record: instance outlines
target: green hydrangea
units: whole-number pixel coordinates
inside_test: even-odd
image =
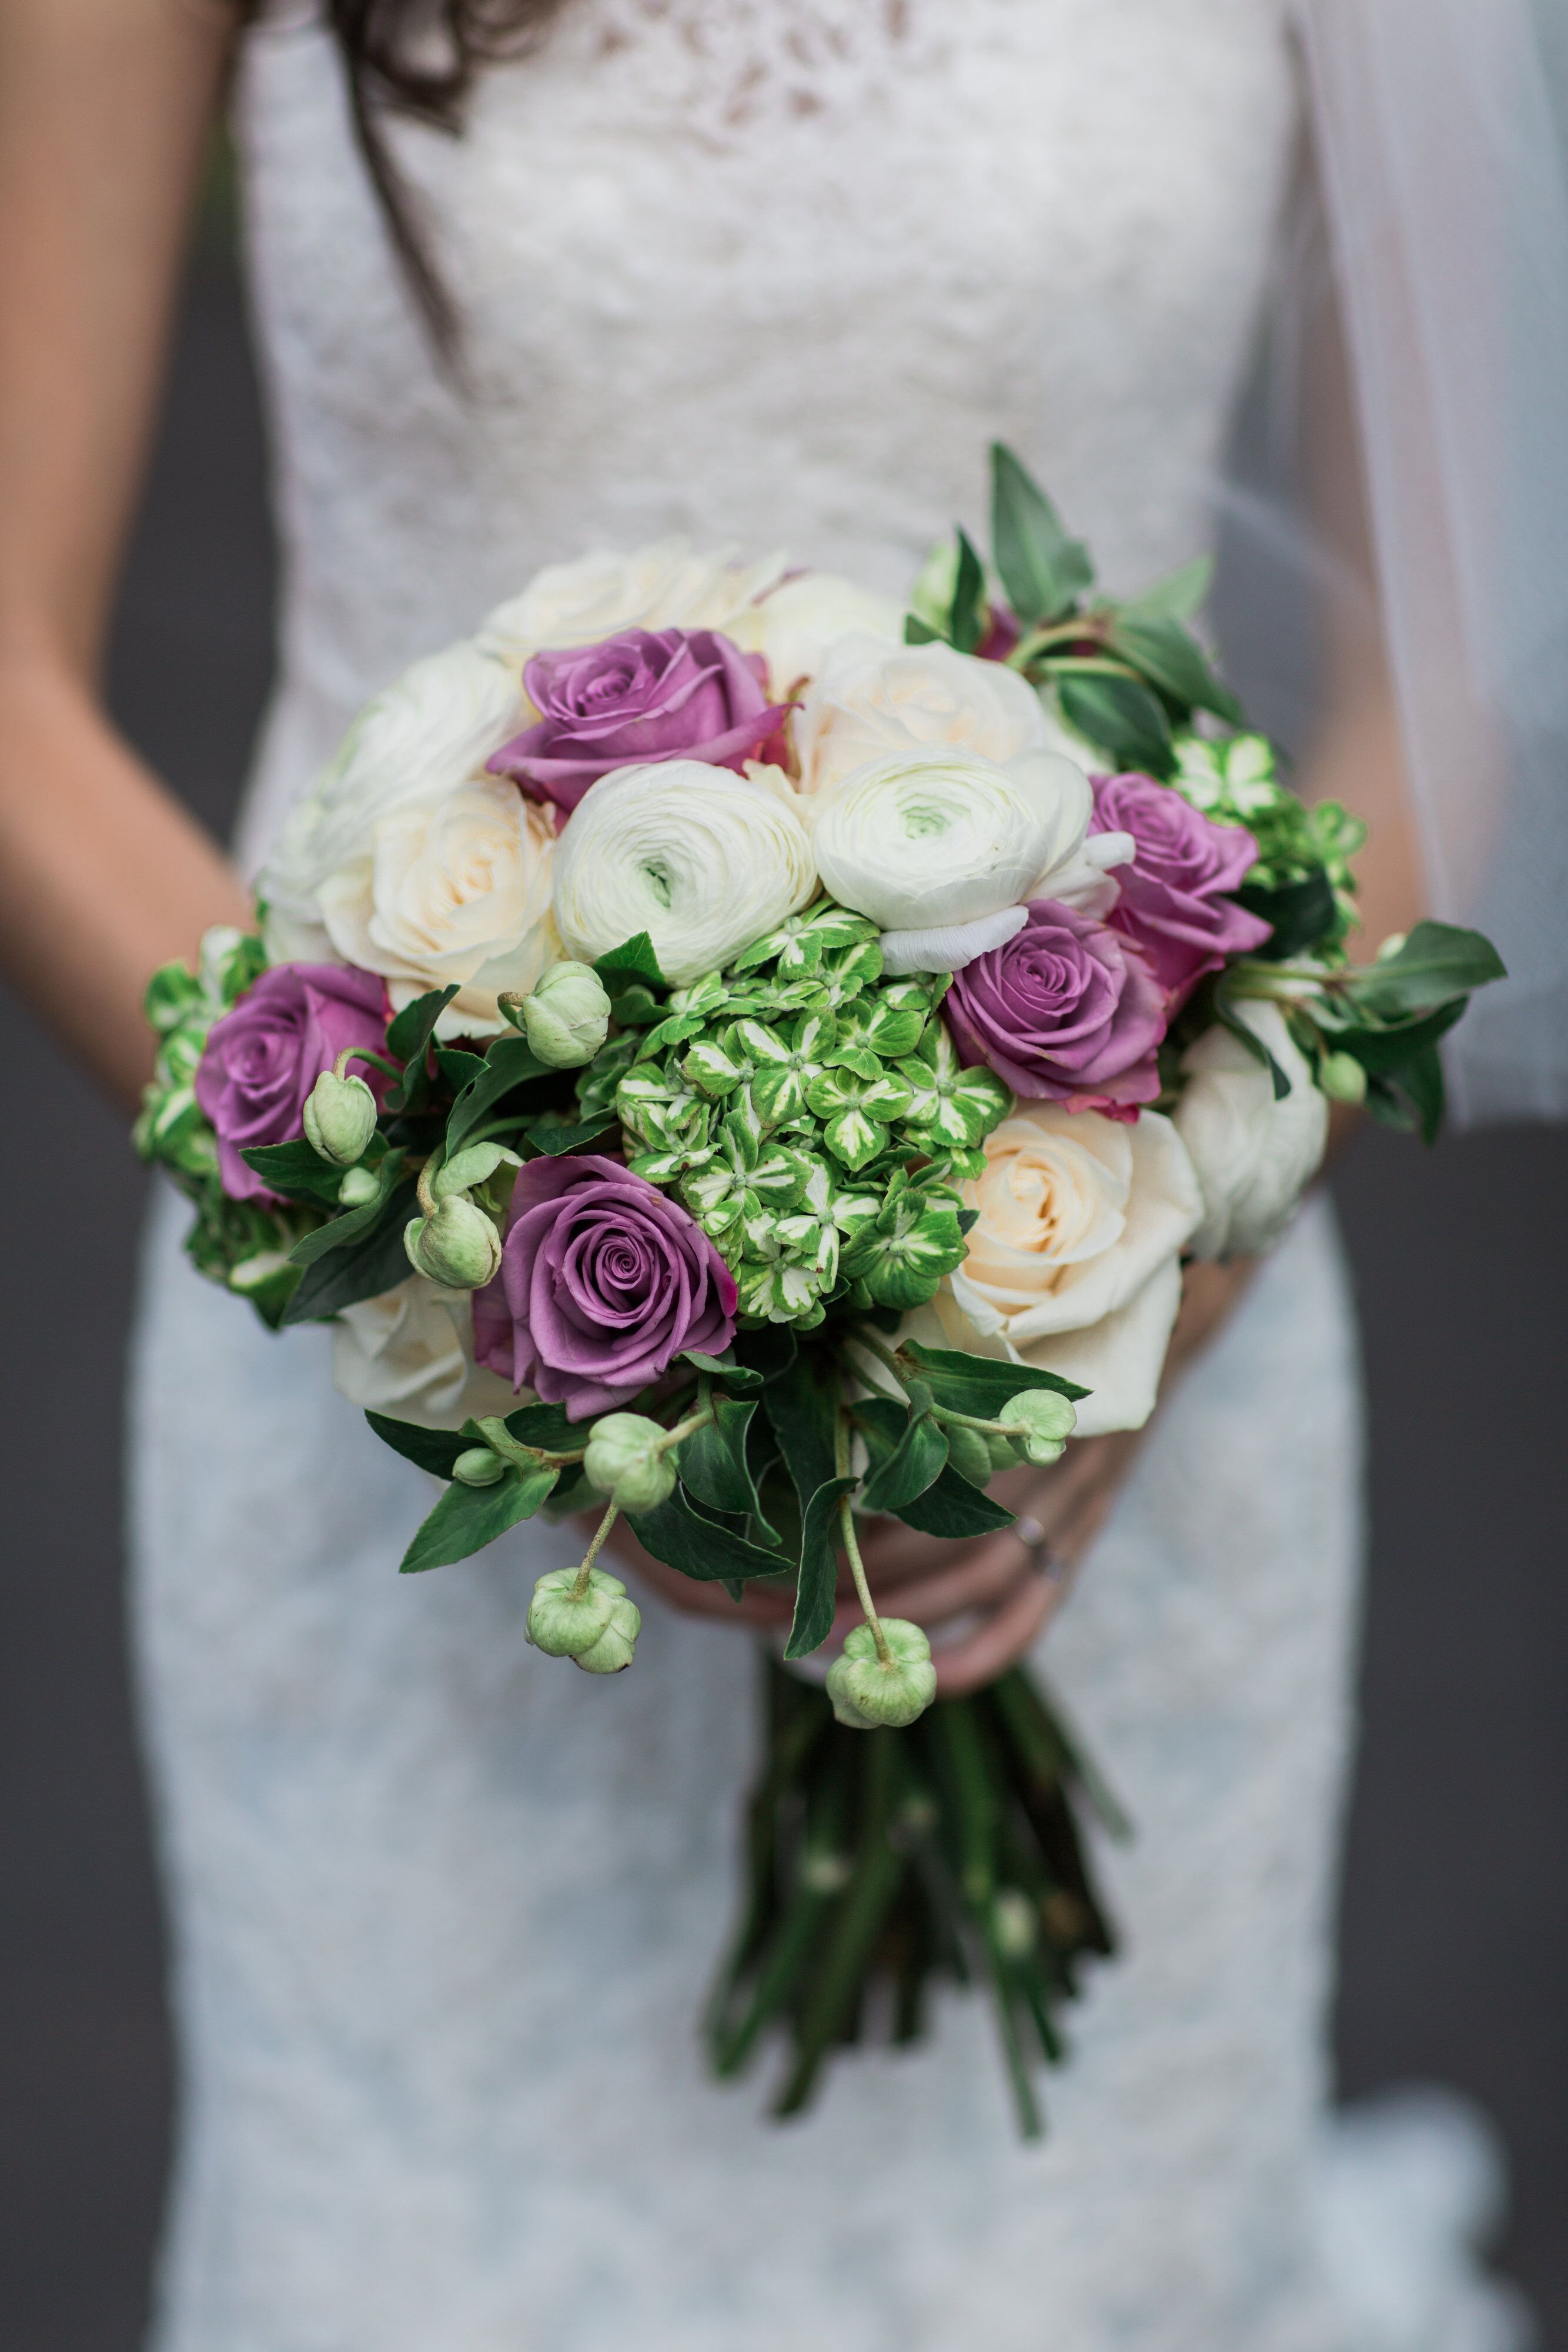
[[[946,979],[884,980],[876,926],[826,899],[670,998],[662,1018],[638,1038],[613,1038],[586,1074],[578,1092],[584,1115],[612,1100],[632,1146],[631,1168],[684,1202],[736,1275],[743,1319],[814,1325],[839,1297],[905,1309],[925,1302],[965,1255],[959,1184],[979,1171],[983,1139],[1013,1106],[1009,1090],[991,1072],[961,1068],[936,1010]]]
[[[1175,786],[1191,804],[1218,822],[1243,824],[1256,840],[1260,856],[1246,877],[1248,887],[1276,890],[1323,868],[1333,887],[1343,933],[1354,922],[1355,881],[1351,862],[1366,839],[1366,825],[1333,800],[1308,806],[1279,778],[1275,749],[1266,736],[1245,731],[1217,741],[1192,734],[1177,739]]]

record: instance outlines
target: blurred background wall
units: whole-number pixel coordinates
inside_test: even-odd
[[[1435,1155],[1381,1133],[1364,1138],[1335,1183],[1364,1317],[1373,1431],[1373,1547],[1364,1661],[1365,1730],[1349,1839],[1337,2038],[1342,2086],[1353,2096],[1419,2077],[1456,2084],[1489,2107],[1507,2139],[1514,2193],[1502,2260],[1537,2299],[1547,2346],[1568,2345],[1568,1717],[1562,1696],[1568,1622],[1561,1419],[1568,1396],[1568,1134],[1519,1130],[1448,1140]],[[126,1668],[120,1577],[120,1386],[143,1183],[117,1118],[60,1060],[18,1004],[0,999],[0,1066],[13,1115],[0,1276],[0,1420],[6,1465],[0,1562],[0,2352],[132,2352],[140,2339],[168,2147],[171,2082],[157,1902]],[[227,827],[267,683],[274,560],[266,514],[263,441],[225,208],[218,204],[195,249],[160,439],[126,578],[110,670],[113,709],[132,739],[215,830]]]

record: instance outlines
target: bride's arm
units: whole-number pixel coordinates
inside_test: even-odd
[[[218,850],[108,724],[99,698],[98,669],[110,604],[148,438],[195,179],[218,98],[230,37],[220,12],[180,0],[5,0],[0,9],[0,950],[7,973],[76,1055],[131,1106],[152,1057],[139,1002],[155,964],[190,952],[207,923],[247,919],[246,898]]]

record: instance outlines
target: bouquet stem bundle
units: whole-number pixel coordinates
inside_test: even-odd
[[[766,1756],[749,1802],[741,1918],[710,2002],[707,2031],[712,2063],[721,2078],[738,2074],[769,2032],[782,2033],[789,2054],[771,2110],[782,2118],[806,2107],[834,2050],[878,2036],[902,2046],[923,2038],[936,1981],[983,1988],[994,2011],[1021,2134],[1038,2138],[1043,2126],[1032,2068],[1063,2057],[1060,2013],[1077,1993],[1082,1960],[1113,1953],[1115,1940],[1094,1885],[1078,1816],[1086,1801],[1113,1835],[1126,1825],[1036,1682],[1017,1668],[975,1696],[936,1701],[912,1727],[859,1732],[836,1722],[826,1692],[764,1658]]]

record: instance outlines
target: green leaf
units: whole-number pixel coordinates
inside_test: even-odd
[[[1491,943],[1477,931],[1432,921],[1416,923],[1396,953],[1354,973],[1345,993],[1354,1001],[1383,1016],[1428,1011],[1506,975],[1505,968]]]
[[[495,1486],[478,1488],[454,1482],[423,1521],[402,1560],[400,1573],[416,1573],[455,1562],[481,1549],[521,1520],[534,1515],[553,1489],[559,1473],[549,1466],[528,1473],[510,1469]]]
[[[555,1157],[568,1154],[598,1139],[617,1124],[613,1113],[607,1113],[580,1124],[571,1125],[551,1124],[546,1121],[536,1122],[523,1130],[528,1142],[542,1154]]]
[[[393,1018],[387,1031],[386,1040],[389,1055],[406,1065],[423,1059],[438,1018],[458,990],[459,982],[440,989],[429,992],[414,1000]]]
[[[416,1189],[412,1179],[400,1183],[382,1204],[375,1226],[360,1240],[322,1257],[308,1268],[280,1318],[284,1326],[330,1318],[347,1306],[382,1295],[409,1278],[413,1272],[403,1244],[404,1227],[416,1213]]]
[[[1421,1057],[1462,1017],[1469,1000],[1462,998],[1441,1006],[1437,1012],[1392,1027],[1337,1029],[1328,1033],[1333,1045],[1354,1055],[1370,1074],[1396,1078],[1406,1065]]]
[[[561,1404],[537,1402],[518,1407],[503,1417],[507,1434],[520,1444],[549,1451],[572,1451],[587,1444],[588,1423],[570,1421]],[[470,1443],[483,1442],[476,1423],[465,1424],[476,1432]]]
[[[913,613],[905,614],[904,628],[904,641],[906,645],[916,646],[941,641],[940,633]]]
[[[1049,672],[1065,720],[1112,759],[1120,771],[1136,771],[1160,777],[1168,774],[1175,760],[1171,730],[1166,712],[1155,695],[1137,679],[1111,675],[1068,673],[1062,665],[1052,664]]]
[[[1326,868],[1319,866],[1300,878],[1271,888],[1246,883],[1233,895],[1245,909],[1273,925],[1272,938],[1250,953],[1268,961],[1288,960],[1338,934],[1341,918],[1333,883]]]
[[[835,1475],[835,1435],[839,1385],[835,1368],[825,1353],[819,1349],[796,1356],[787,1370],[772,1381],[764,1392],[764,1404],[802,1509],[806,1510],[816,1493]]]
[[[915,1499],[935,1483],[947,1464],[948,1444],[941,1427],[927,1412],[913,1414],[895,1450],[880,1463],[865,1486],[862,1502],[867,1510],[894,1511]]]
[[[661,970],[649,934],[643,930],[596,959],[593,968],[602,980],[616,978],[640,982],[666,992],[670,985]]]
[[[1441,1060],[1434,1045],[1428,1045],[1412,1060],[1400,1068],[1396,1081],[1416,1108],[1423,1141],[1429,1146],[1436,1142],[1441,1128],[1446,1106],[1446,1088]]]
[[[949,639],[955,649],[964,654],[972,654],[984,636],[986,628],[985,585],[983,566],[972,544],[961,528],[957,532],[959,558],[948,625]]]
[[[1181,709],[1184,715],[1195,708],[1210,711],[1234,726],[1242,724],[1243,713],[1235,698],[1215,676],[1196,640],[1175,617],[1152,614],[1138,615],[1123,607],[1105,639],[1109,648]]]
[[[459,1093],[483,1072],[485,1065],[485,1055],[456,1048],[436,1046],[435,1055],[438,1068],[455,1093]]]
[[[1123,614],[1154,618],[1168,617],[1182,622],[1188,621],[1202,608],[1209,593],[1215,568],[1212,557],[1201,556],[1154,584],[1122,607]]]
[[[771,1325],[737,1334],[733,1352],[745,1368],[757,1371],[766,1384],[778,1381],[789,1372],[797,1360],[797,1341],[793,1330],[785,1326]]]
[[[896,1507],[893,1515],[918,1531],[946,1539],[963,1539],[999,1530],[1013,1524],[1014,1515],[989,1498],[947,1465],[934,1483],[913,1500]]]
[[[1009,1400],[1027,1389],[1045,1389],[1076,1402],[1091,1391],[1040,1368],[967,1354],[962,1351],[933,1349],[911,1340],[899,1352],[915,1364],[939,1405],[979,1418],[996,1418]]]
[[[762,1508],[747,1463],[747,1439],[757,1407],[757,1400],[739,1401],[721,1397],[714,1399],[715,1422],[694,1433],[681,1446],[677,1461],[681,1481],[697,1501],[716,1511],[743,1516],[759,1516]]]
[[[800,1560],[793,1620],[784,1654],[787,1659],[801,1658],[819,1648],[831,1632],[836,1599],[840,1498],[854,1491],[854,1478],[831,1476],[814,1492],[803,1513]]]
[[[530,1078],[546,1075],[546,1066],[536,1058],[522,1037],[514,1034],[499,1036],[488,1048],[481,1073],[468,1084],[455,1100],[448,1118],[444,1148],[447,1157],[455,1153],[467,1136],[511,1090]]]
[[[682,1350],[681,1360],[688,1362],[717,1381],[746,1393],[761,1391],[764,1379],[762,1372],[739,1363],[711,1356],[695,1349]]]
[[[463,1433],[432,1430],[368,1410],[364,1416],[371,1430],[392,1450],[431,1474],[450,1481],[455,1461],[471,1443]]]
[[[791,1564],[779,1554],[762,1549],[703,1514],[680,1488],[652,1513],[625,1515],[632,1532],[653,1556],[694,1580],[716,1582],[776,1577]]]
[[[284,1144],[241,1148],[240,1157],[273,1191],[287,1198],[335,1205],[344,1170],[324,1160],[303,1138]]]
[[[1093,570],[1085,547],[1069,537],[1053,505],[1010,451],[999,443],[992,446],[992,545],[995,562],[1014,614],[1025,627],[1061,617],[1093,583]]]
[[[377,1198],[335,1218],[303,1237],[289,1253],[290,1262],[307,1267],[331,1251],[353,1244],[379,1224],[382,1211],[407,1154],[400,1149],[388,1152],[377,1171],[382,1189]]]

